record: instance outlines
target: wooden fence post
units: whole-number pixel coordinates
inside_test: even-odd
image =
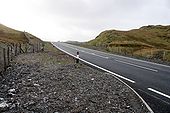
[[[40,50],[44,51],[44,46],[45,46],[43,42],[42,45],[41,43],[42,49]]]
[[[19,54],[21,54],[21,43],[19,43]]]
[[[13,56],[12,46],[10,46],[11,57],[10,61],[11,60],[12,62]]]
[[[6,56],[5,53],[6,55],[5,48],[3,48],[3,49],[3,54],[4,66],[4,70],[6,70]]]
[[[38,47],[36,43],[35,45],[35,49],[36,47],[35,52],[39,51],[38,50]]]
[[[15,57],[17,54],[17,44],[15,44],[15,51],[14,49],[15,53],[14,51]]]
[[[163,60],[166,60],[166,57],[165,59],[166,55],[166,51],[164,49],[163,54]]]
[[[39,52],[39,41],[37,44],[37,52]]]
[[[33,51],[34,54],[35,50],[33,49],[35,49],[33,44],[32,43]]]
[[[8,66],[10,61],[9,50],[9,46],[7,46],[7,64]]]
[[[28,51],[27,44],[25,44],[25,53],[29,52]]]

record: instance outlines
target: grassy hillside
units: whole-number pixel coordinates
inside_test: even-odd
[[[1,24],[0,25],[0,42],[7,43],[31,43],[39,41],[41,41],[41,40],[34,36],[28,33],[15,30],[11,28],[5,26]],[[25,35],[26,33],[28,36],[27,38]],[[28,38],[29,37],[31,38]]]
[[[1,24],[0,25],[0,42],[1,42],[16,43],[21,42],[25,43],[28,42],[27,38],[25,37],[23,32],[18,31],[7,27]]]
[[[129,55],[146,57],[149,58],[156,58],[170,61],[170,26],[166,26],[156,25],[158,26],[148,25],[150,26],[145,26],[138,29],[127,31],[107,30],[99,34],[95,39],[88,42],[86,46],[100,48],[100,49],[108,51],[114,53]]]

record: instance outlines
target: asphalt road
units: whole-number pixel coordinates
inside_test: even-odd
[[[130,86],[145,100],[155,113],[170,113],[170,66],[168,66],[160,64],[153,63],[146,61],[136,59],[117,55],[102,52],[90,49],[80,47],[64,43],[58,42],[54,42],[53,44],[58,48],[59,48],[71,54],[76,56],[76,52],[79,51],[80,55],[80,58],[92,63],[103,68],[112,72],[118,77],[125,82]]]

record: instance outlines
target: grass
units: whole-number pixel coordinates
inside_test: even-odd
[[[1,24],[0,25],[0,42],[11,43],[18,43],[22,42],[25,43],[29,41],[25,38],[25,37],[23,32],[18,31],[7,27]]]
[[[59,53],[63,53],[57,49],[49,42],[44,42],[44,51],[49,52],[53,52],[58,54]]]
[[[155,58],[153,57],[164,59],[162,60],[170,61],[169,53],[170,49],[170,26],[163,26],[159,25],[155,26],[149,25],[150,26],[145,26],[138,29],[134,29],[129,31],[123,31],[111,30],[107,30],[102,32],[94,39],[88,42],[83,45],[84,46],[92,48],[96,48],[113,53],[128,55],[140,56],[150,58]]]
[[[30,39],[26,38],[24,32],[19,31],[5,26],[1,24],[0,25],[0,42],[7,43],[34,43],[32,44],[39,42],[37,41],[41,41],[41,40],[34,36],[28,33],[27,34],[29,35]]]
[[[44,42],[44,50],[47,54],[48,53],[46,57],[44,55],[44,60],[48,61],[49,63],[53,63],[62,64],[60,65],[64,64],[62,65],[67,64],[74,63],[74,59],[73,59],[64,53],[59,50],[55,47],[49,42]],[[49,56],[56,56],[56,58],[52,57]]]

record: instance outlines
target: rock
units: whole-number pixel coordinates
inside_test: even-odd
[[[16,94],[14,94],[10,92],[11,93],[6,94],[8,95],[6,96],[11,98]]]
[[[108,101],[109,105],[111,102],[112,101]]]
[[[33,106],[37,103],[32,100],[30,101],[29,101],[23,105],[25,109],[26,108],[30,106]]]
[[[8,92],[15,93],[15,89],[9,89]]]
[[[44,58],[45,54],[48,59],[49,54],[40,53],[38,54],[27,54],[17,57],[17,63],[10,66],[13,67],[8,71],[4,77],[4,80],[0,82],[0,95],[2,94],[0,101],[1,106],[0,113],[4,111],[8,113],[29,112],[27,113],[41,112],[64,113],[73,113],[75,110],[75,113],[96,113],[100,111],[104,113],[113,112],[137,113],[145,113],[146,111],[145,105],[143,107],[139,98],[129,89],[122,83],[116,79],[111,75],[91,68],[87,66],[82,64],[81,66],[73,63],[67,64],[63,64],[63,62],[60,66],[56,60],[52,65]],[[67,60],[71,57],[66,58],[57,54],[53,59],[58,59],[63,58],[63,60]],[[134,101],[133,104],[126,100],[130,100]],[[38,60],[42,58],[39,62]],[[23,64],[23,59],[25,59]],[[6,94],[8,96],[6,99]]]
[[[36,84],[32,84],[35,86],[39,87],[41,85],[34,83]]]
[[[74,100],[76,101],[74,102],[77,102],[78,98],[76,96]]]
[[[94,79],[95,78],[91,78],[92,82]]]
[[[4,111],[8,110],[9,106],[6,102],[8,101],[2,101],[4,102],[0,103],[0,112],[4,112]]]
[[[0,98],[0,102],[5,100],[4,99],[4,98]]]

